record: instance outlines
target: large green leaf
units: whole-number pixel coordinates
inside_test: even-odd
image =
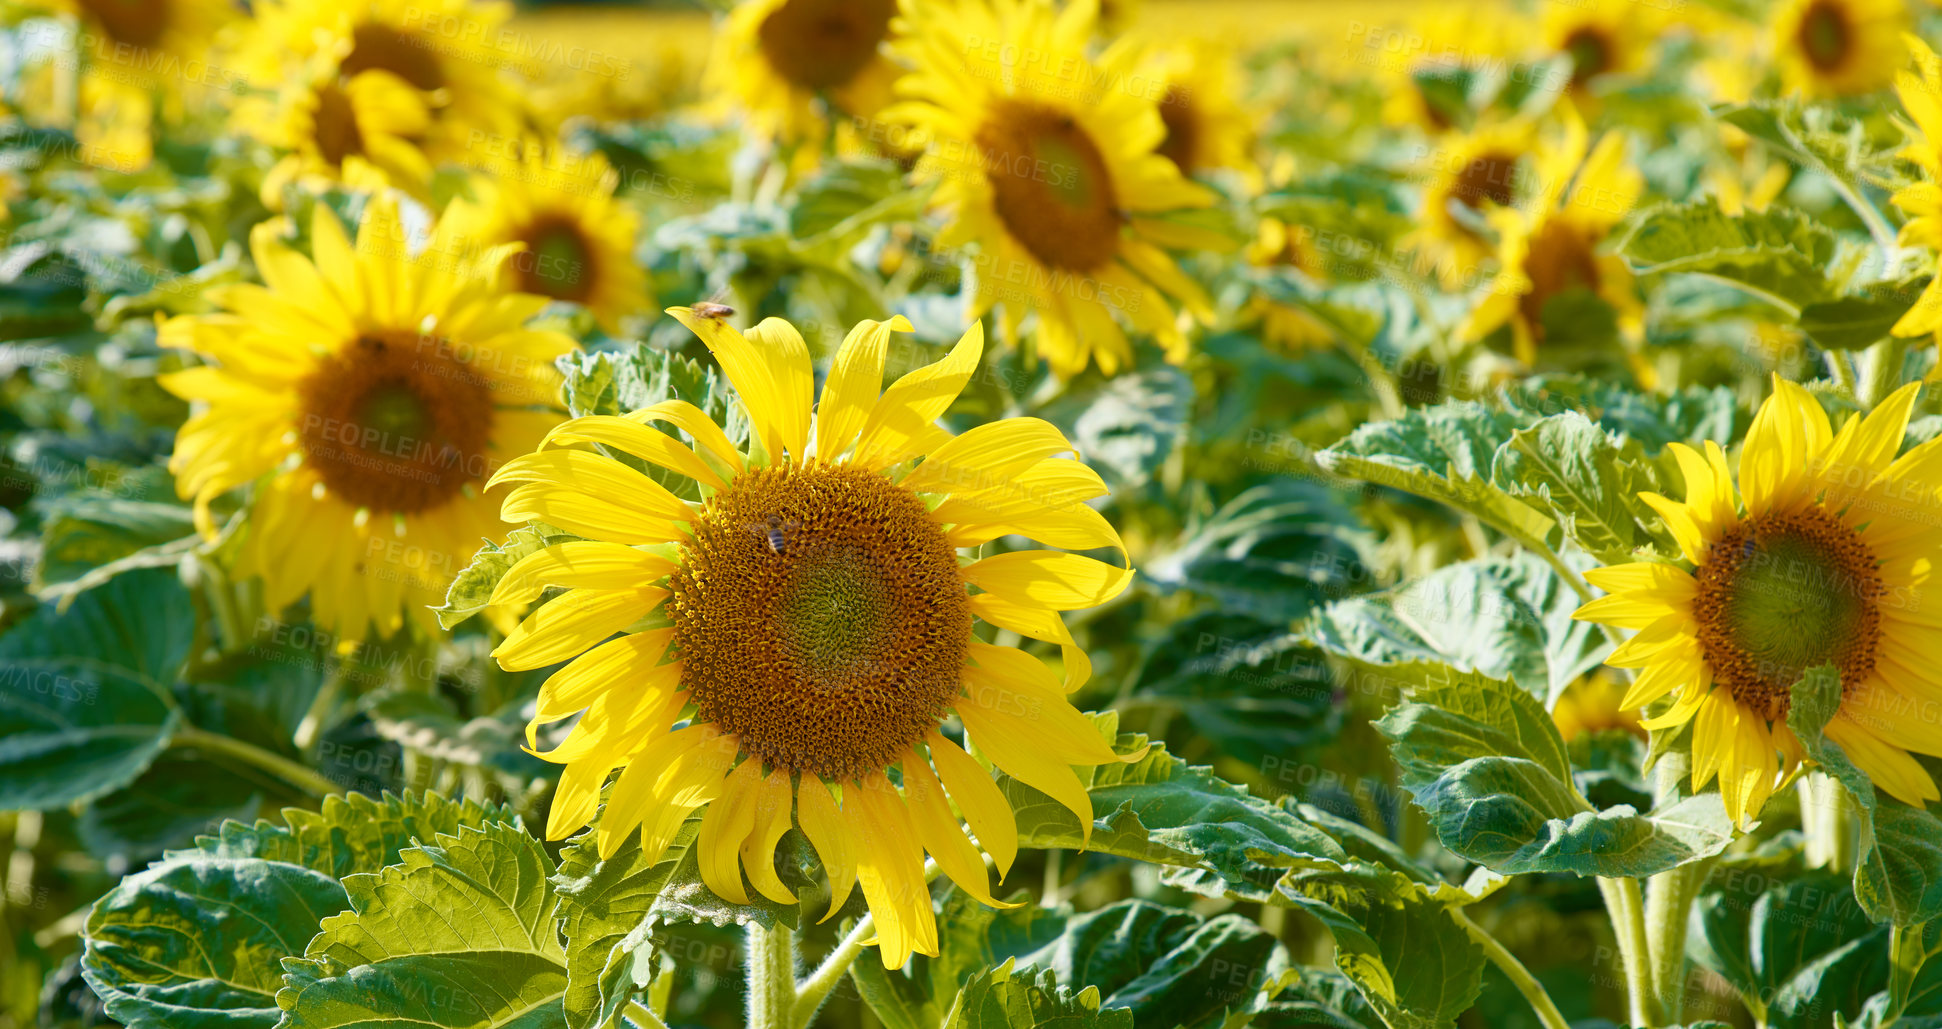
[[[566,961],[554,916],[552,862],[537,840],[518,825],[491,822],[403,850],[399,862],[374,873],[353,874],[342,881],[352,910],[326,918],[302,957],[285,960],[284,988],[276,994],[286,1029],[336,1029],[353,1026],[519,1027],[530,1029],[566,1025],[562,1001],[567,986]]]
[[[47,605],[0,637],[0,810],[52,809],[105,794],[132,782],[168,746],[183,717],[169,692],[194,637],[194,614],[186,591],[173,571],[154,569],[132,572],[79,595],[65,613]]]
[[[1800,312],[1798,326],[1817,346],[1827,350],[1860,350],[1889,336],[1891,328],[1913,306],[1916,293],[1912,291],[1894,291],[1879,295],[1843,297],[1805,305]]]
[[[1700,964],[1723,977],[1755,1009],[1768,1008],[1768,1025],[1794,1027],[1827,1026],[1836,1010],[1854,1018],[1867,997],[1887,986],[1886,931],[1873,923],[1857,905],[1845,876],[1800,867],[1797,855],[1755,855],[1724,862],[1714,870],[1695,901],[1687,952]],[[1873,950],[1875,958],[1863,967],[1854,967],[1854,958]],[[1842,974],[1830,980],[1829,970],[1838,968]]]
[[[1322,599],[1358,585],[1351,578],[1367,568],[1355,544],[1360,533],[1353,528],[1353,515],[1335,492],[1309,480],[1282,479],[1247,489],[1183,533],[1177,545],[1142,562],[1141,575],[1149,582],[1163,587],[1192,589],[1228,607],[1261,619],[1281,621],[1301,617]]]
[[[1533,550],[1543,550],[1556,525],[1547,513],[1495,486],[1490,479],[1497,452],[1521,426],[1519,418],[1475,401],[1460,400],[1411,410],[1400,419],[1361,426],[1347,438],[1316,455],[1323,468],[1338,475],[1380,484],[1431,499],[1476,516],[1480,521]]]
[[[1657,520],[1638,498],[1639,491],[1660,489],[1652,464],[1634,446],[1633,453],[1623,453],[1604,429],[1579,412],[1567,412],[1549,417],[1514,433],[1508,445],[1498,452],[1493,479],[1515,494],[1549,509],[1568,538],[1604,564],[1619,564],[1638,560],[1641,547],[1669,556],[1677,552],[1669,541],[1655,541],[1645,526]]]
[[[1191,418],[1195,393],[1192,379],[1168,364],[1101,379],[1076,389],[1040,413],[1065,429],[1092,466],[1116,486],[1135,487],[1145,484],[1181,441]]]
[[[1703,794],[1643,815],[1627,804],[1597,811],[1575,789],[1568,755],[1554,723],[1540,702],[1513,683],[1434,664],[1414,664],[1393,669],[1408,686],[1408,698],[1377,722],[1402,770],[1403,783],[1426,813],[1444,845],[1457,854],[1504,874],[1559,872],[1610,877],[1645,876],[1720,852],[1734,839],[1718,793]]]
[[[1808,756],[1847,791],[1859,816],[1859,850],[1853,885],[1855,897],[1870,917],[1899,926],[1917,926],[1942,915],[1942,822],[1929,812],[1877,796],[1872,782],[1825,733],[1825,727],[1841,706],[1840,674],[1830,665],[1808,670],[1793,688],[1787,721]]]
[[[327,798],[320,812],[285,810],[286,824],[225,822],[215,836],[200,838],[196,848],[171,852],[147,869],[127,877],[93,906],[85,927],[83,973],[114,1019],[137,1029],[179,1029],[190,1026],[267,1027],[276,1022],[282,958],[301,955],[323,918],[349,906],[340,878],[376,871],[395,861],[411,840],[511,816],[505,811],[428,796],[386,797],[381,801],[354,795]]]
[[[1031,979],[1015,971],[1011,960],[980,973],[964,985],[943,1024],[943,1029],[1029,1029],[1049,1025],[1064,1029],[1132,1029],[1135,1023],[1131,1010],[1123,1008],[1102,1008],[1099,989],[1090,985],[1075,994],[1058,985],[1056,975],[1047,969]]]
[[[1807,303],[1828,298],[1832,291],[1825,272],[1835,255],[1834,233],[1804,213],[1783,207],[1734,215],[1723,212],[1715,198],[1700,201],[1665,203],[1643,212],[1619,249],[1638,274],[1691,273],[1718,279],[1769,301],[1791,314]]]

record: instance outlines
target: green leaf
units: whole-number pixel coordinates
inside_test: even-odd
[[[1219,779],[1207,767],[1189,766],[1156,743],[1138,761],[1075,769],[1091,796],[1094,818],[1089,844],[1083,839],[1078,817],[1048,796],[1004,774],[997,780],[1015,814],[1022,848],[1087,850],[1168,866],[1167,882],[1216,897],[1230,892],[1262,899],[1290,861],[1318,857],[1345,861],[1346,853],[1338,843],[1283,806],[1251,796],[1245,788]],[[1126,735],[1115,746],[1120,753],[1130,753],[1142,741]],[[1094,716],[1110,727],[1116,716]]]
[[[1652,464],[1641,453],[1623,454],[1605,430],[1581,413],[1568,412],[1546,418],[1514,433],[1507,446],[1498,453],[1492,479],[1514,494],[1549,510],[1567,537],[1605,565],[1638,561],[1641,547],[1668,557],[1677,552],[1671,540],[1654,540],[1644,526],[1657,520],[1638,498],[1639,491],[1660,489]]]
[[[1827,968],[1847,955],[1858,940],[1867,948],[1885,949],[1886,934],[1859,909],[1845,876],[1800,867],[1797,855],[1751,856],[1722,862],[1712,873],[1694,902],[1689,952],[1695,961],[1724,978],[1743,998],[1779,1009],[1770,1025],[1826,1025],[1836,1006],[1852,1018],[1865,998],[1887,984],[1886,961],[1880,962],[1858,981],[1840,985],[1852,998],[1845,1004],[1821,1006],[1817,1020],[1810,1023],[1800,1001],[1812,999],[1823,985]]]
[[[1808,302],[1828,298],[1832,292],[1825,270],[1835,257],[1834,233],[1803,212],[1781,207],[1734,216],[1721,210],[1715,197],[1696,202],[1662,204],[1644,212],[1618,248],[1637,274],[1692,273],[1717,279],[1765,299],[1791,314]]]
[[[1644,815],[1627,804],[1596,811],[1575,791],[1568,752],[1543,704],[1513,683],[1432,664],[1413,664],[1394,669],[1408,685],[1408,697],[1376,724],[1390,740],[1406,786],[1429,817],[1443,844],[1457,854],[1504,874],[1560,872],[1611,877],[1646,876],[1720,852],[1734,839],[1718,793],[1703,794]]]
[[[1904,927],[1924,924],[1942,914],[1942,822],[1925,810],[1877,797],[1872,782],[1823,731],[1841,707],[1840,673],[1831,666],[1809,669],[1793,688],[1787,722],[1801,742],[1804,752],[1841,785],[1853,800],[1859,823],[1859,841],[1853,886],[1856,899],[1871,918]]]
[[[1117,487],[1143,486],[1173,452],[1186,433],[1195,397],[1193,382],[1181,371],[1169,364],[1103,379],[1089,388],[1075,389],[1041,414],[1060,426],[1070,426],[1070,435],[1091,466]]]
[[[1414,408],[1398,420],[1363,425],[1342,441],[1316,455],[1323,468],[1335,474],[1387,486],[1436,501],[1473,516],[1534,552],[1546,550],[1556,523],[1544,512],[1493,484],[1490,478],[1497,452],[1520,426],[1518,418],[1475,401],[1451,401],[1431,407]]]
[[[944,1029],[1033,1029],[1038,1026],[1055,1025],[1062,1029],[1131,1029],[1135,1024],[1131,1010],[1123,1008],[1102,1010],[1099,989],[1090,985],[1075,995],[1057,984],[1057,976],[1047,969],[1031,979],[1013,972],[1014,961],[1008,960],[997,967],[982,972],[964,985],[943,1024]]]
[[[1217,600],[1222,606],[1263,619],[1281,621],[1301,617],[1328,595],[1344,590],[1343,578],[1365,569],[1354,543],[1354,516],[1336,493],[1313,481],[1284,478],[1245,490],[1184,533],[1172,549],[1141,563],[1141,577],[1158,586],[1189,589]]]
[[[566,1025],[561,1002],[567,983],[565,957],[553,915],[552,862],[537,840],[518,825],[494,822],[403,850],[399,862],[378,872],[351,875],[342,882],[352,910],[325,919],[303,958],[285,960],[285,986],[277,995],[285,1029],[333,1029],[352,1026],[520,1027],[527,1029]]]
[[[626,350],[567,354],[555,362],[564,376],[563,394],[571,416],[625,414],[667,399],[681,399],[694,404],[724,429],[730,440],[740,446],[747,441],[749,425],[725,378],[715,367],[643,344],[637,344]],[[692,481],[620,452],[608,451],[689,499],[697,499]]]
[[[1827,350],[1861,350],[1888,336],[1892,327],[1914,304],[1914,293],[1891,292],[1880,296],[1853,296],[1806,304],[1800,311],[1798,326],[1817,346]]]
[[[386,688],[366,695],[361,704],[377,734],[435,758],[464,766],[493,769],[526,779],[547,775],[551,766],[522,749],[524,720],[519,716],[520,702],[491,715],[463,719],[446,696],[405,688]]]
[[[450,629],[488,607],[492,593],[511,566],[520,560],[553,544],[578,538],[545,524],[538,523],[510,531],[504,544],[485,543],[476,553],[470,563],[458,573],[449,587],[444,604],[432,609],[442,628]]]
[[[80,595],[65,613],[47,605],[0,637],[0,810],[49,810],[109,793],[134,781],[169,744],[183,717],[169,691],[194,636],[194,614],[185,589],[172,571],[146,570],[130,573]]]
[[[49,588],[74,582],[97,568],[162,545],[187,539],[198,543],[189,507],[109,496],[87,495],[63,498],[51,506],[42,535],[42,554],[36,570],[37,589],[45,597]],[[160,556],[155,566],[174,566],[182,550]]]
[[[281,984],[281,959],[301,954],[323,918],[349,906],[340,878],[376,871],[395,861],[411,840],[511,816],[505,810],[449,801],[430,795],[373,799],[357,795],[327,798],[320,812],[285,810],[286,824],[225,822],[215,836],[199,838],[196,848],[171,852],[144,871],[126,877],[92,908],[84,930],[83,973],[114,1019],[135,1029],[189,1026],[269,1027],[279,1018],[274,995]]]
[[[566,1023],[576,1029],[606,1024],[631,996],[646,988],[656,971],[655,930],[666,923],[678,921],[797,927],[801,905],[779,905],[751,889],[751,905],[735,905],[716,896],[701,879],[696,842],[702,815],[698,813],[685,821],[661,859],[647,864],[638,833],[632,833],[613,856],[603,861],[598,857],[597,833],[591,828],[565,846],[553,884],[559,898],[559,912],[567,943],[566,956],[569,984],[565,997]],[[803,870],[810,860],[807,844],[793,829],[778,847],[778,875],[801,895],[812,885]]]

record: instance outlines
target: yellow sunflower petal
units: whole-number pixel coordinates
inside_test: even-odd
[[[679,427],[733,473],[739,473],[744,467],[742,455],[735,448],[723,429],[704,412],[687,401],[669,399],[624,415],[627,419],[644,423],[652,421],[666,421]]]
[[[987,557],[962,569],[965,580],[1014,603],[1034,605],[1054,610],[1073,610],[1096,606],[1119,594],[1132,581],[1133,569],[1115,567],[1082,555],[1039,550],[1010,552]]]
[[[864,894],[875,922],[881,960],[886,969],[901,968],[913,952],[935,956],[938,952],[937,932],[930,894],[925,885],[922,848],[905,802],[879,771],[845,790],[845,806],[854,816],[862,837],[857,864],[857,881]]]
[[[905,795],[915,831],[924,849],[933,856],[942,871],[971,896],[988,906],[1003,908],[1018,906],[997,901],[989,889],[989,875],[973,844],[965,836],[928,761],[914,749],[906,753],[902,764]]]
[[[675,569],[676,563],[668,558],[615,543],[593,540],[579,540],[555,544],[521,559],[509,568],[494,589],[489,600],[490,604],[527,604],[539,598],[546,587],[553,586],[605,590],[632,590],[659,580]]]
[[[913,326],[899,314],[886,321],[865,320],[857,324],[845,338],[830,370],[816,415],[816,452],[824,461],[836,460],[855,443],[880,392],[890,331],[913,332]]]
[[[697,335],[714,355],[735,389],[764,448],[775,461],[781,458],[791,439],[799,439],[806,427],[799,429],[792,419],[808,417],[808,402],[804,400],[798,412],[794,397],[785,398],[778,383],[778,368],[770,359],[786,357],[776,352],[778,341],[765,336],[758,345],[719,319],[700,317],[687,307],[668,308],[668,312]],[[792,385],[800,380],[793,368],[785,372]],[[807,366],[806,350],[799,358]]]
[[[514,671],[539,668],[572,658],[646,615],[668,595],[665,589],[647,587],[629,591],[569,590],[534,611],[491,653],[505,670]]]
[[[859,846],[855,831],[830,794],[827,786],[816,776],[804,776],[797,797],[797,817],[804,834],[815,849],[828,877],[831,897],[827,912],[820,921],[825,922],[835,915],[854,888],[857,872],[857,854]]]
[[[742,762],[723,781],[720,796],[711,802],[703,817],[697,838],[699,870],[704,881],[715,894],[734,903],[746,905],[749,901],[743,882],[740,855],[743,842],[755,828],[755,805],[761,761],[750,759]]]
[[[726,488],[727,482],[703,461],[693,450],[669,436],[636,420],[614,416],[586,416],[562,423],[547,434],[547,442],[557,444],[596,443],[613,447],[656,465],[718,488]]]
[[[953,438],[932,452],[902,481],[907,488],[920,492],[953,493],[977,491],[1008,483],[1025,470],[1054,455],[1077,451],[1058,428],[1040,418],[1019,417],[981,424]]]
[[[1016,820],[1008,801],[984,767],[955,743],[940,734],[933,733],[926,741],[938,775],[963,814],[985,852],[991,855],[1002,881],[1016,857],[1018,846]]]
[[[975,322],[946,357],[937,362],[904,375],[888,388],[872,407],[861,432],[853,462],[867,468],[880,469],[920,455],[923,444],[935,438],[934,423],[957,398],[981,359],[984,340],[982,322]]]
[[[743,841],[740,856],[748,878],[762,895],[779,904],[795,904],[799,898],[776,875],[774,864],[776,845],[790,828],[790,804],[793,791],[789,773],[778,767],[760,782],[754,804],[755,817],[753,829]]]
[[[1848,758],[1867,775],[1876,786],[1905,803],[1920,808],[1930,801],[1942,799],[1942,791],[1938,791],[1933,779],[1917,760],[1907,752],[1891,745],[1849,718],[1838,714],[1826,727],[1826,737],[1839,745]]]

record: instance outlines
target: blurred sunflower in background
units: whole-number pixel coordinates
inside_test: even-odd
[[[513,158],[492,161],[471,176],[472,199],[454,199],[445,215],[457,235],[485,247],[519,243],[525,248],[503,266],[515,290],[581,305],[591,311],[610,332],[617,332],[621,317],[646,311],[649,302],[647,275],[633,255],[641,219],[632,206],[614,196],[620,177],[600,153],[579,154],[532,144]]]
[[[576,347],[567,335],[525,327],[546,299],[495,288],[491,268],[510,251],[471,253],[443,227],[415,254],[393,204],[372,202],[354,246],[332,213],[319,204],[311,225],[312,258],[302,257],[280,238],[284,222],[264,222],[252,234],[252,251],[265,285],[233,285],[211,292],[222,313],[176,316],[160,328],[160,345],[191,351],[209,363],[162,376],[163,386],[195,407],[179,431],[169,467],[205,534],[214,531],[210,505],[223,494],[255,482],[237,573],[262,577],[268,610],[280,611],[308,593],[313,620],[343,641],[393,633],[410,621],[430,633],[437,630],[430,608],[484,539],[502,540],[508,527],[497,518],[498,496],[488,494],[487,479],[508,457],[528,452],[559,418],[554,358]]]
[[[1552,710],[1553,720],[1563,740],[1568,743],[1582,735],[1617,730],[1644,738],[1646,734],[1640,723],[1640,716],[1636,709],[1623,706],[1628,687],[1602,670],[1571,684],[1558,698]]]
[[[737,100],[757,133],[792,144],[817,138],[828,130],[828,112],[868,120],[892,100],[892,84],[901,72],[885,52],[897,6],[895,0],[753,0],[735,5],[718,35],[705,89]]]
[[[278,89],[294,68],[309,72],[320,62],[332,67],[343,88],[366,72],[384,72],[417,92],[429,116],[429,125],[414,139],[433,162],[462,160],[482,138],[499,143],[518,135],[522,121],[521,95],[501,72],[519,67],[518,53],[502,53],[484,43],[498,38],[512,8],[509,3],[468,0],[262,0],[236,58],[253,82],[265,89]]]
[[[1258,188],[1261,173],[1251,154],[1255,122],[1236,100],[1233,82],[1232,56],[1223,49],[1201,40],[1155,48],[1146,60],[1148,72],[1165,85],[1158,109],[1166,132],[1157,152],[1173,161],[1183,176],[1194,177],[1219,168],[1240,172],[1252,188]]]
[[[1366,65],[1373,65],[1371,78],[1381,86],[1383,120],[1390,125],[1415,127],[1433,135],[1461,127],[1462,104],[1459,97],[1438,92],[1438,83],[1454,82],[1465,73],[1501,68],[1523,45],[1517,37],[1524,21],[1510,11],[1465,4],[1431,7],[1415,17],[1405,38],[1414,45],[1401,54],[1386,51],[1387,38],[1377,33],[1365,33],[1362,61],[1350,69],[1362,75]]]
[[[1528,175],[1519,171],[1533,159],[1537,137],[1533,124],[1521,119],[1484,125],[1466,133],[1449,135],[1427,152],[1428,179],[1423,191],[1419,226],[1403,243],[1430,265],[1446,288],[1472,282],[1482,264],[1496,249],[1491,222],[1495,212],[1511,207],[1531,186]]]
[[[1702,453],[1678,443],[1670,445],[1687,485],[1684,502],[1642,492],[1678,541],[1687,564],[1636,563],[1592,570],[1586,579],[1611,594],[1580,607],[1575,618],[1637,630],[1605,663],[1640,670],[1621,706],[1635,709],[1678,691],[1672,706],[1640,723],[1655,732],[1693,724],[1692,787],[1699,790],[1717,774],[1729,816],[1743,828],[1756,817],[1779,781],[1802,762],[1801,745],[1785,722],[1792,687],[1808,669],[1832,664],[1840,673],[1841,705],[1824,731],[1881,789],[1916,807],[1942,796],[1913,753],[1942,755],[1942,728],[1929,719],[1899,716],[1932,701],[1941,686],[1927,657],[1939,640],[1933,618],[1912,601],[1942,556],[1932,524],[1932,499],[1942,482],[1942,441],[1922,442],[1897,458],[1919,386],[1905,385],[1865,416],[1851,417],[1836,434],[1821,403],[1799,385],[1774,377],[1775,393],[1760,407],[1738,457],[1738,489],[1722,448],[1709,442]]]
[[[427,199],[434,168],[416,143],[430,126],[430,115],[419,93],[389,72],[371,71],[343,80],[329,68],[304,78],[287,80],[274,94],[246,97],[238,103],[232,119],[238,130],[281,153],[260,187],[261,201],[271,210],[282,210],[290,187],[315,190],[338,184],[366,192],[394,188],[421,200]]]
[[[1255,238],[1243,252],[1248,263],[1270,274],[1295,274],[1310,282],[1320,283],[1327,278],[1326,266],[1304,228],[1271,216],[1260,218]],[[1247,309],[1257,320],[1262,339],[1286,352],[1298,352],[1332,343],[1336,336],[1335,331],[1311,312],[1298,304],[1276,299],[1268,290],[1256,290],[1248,300]]]
[[[227,87],[207,60],[222,31],[237,21],[242,13],[231,4],[193,0],[32,0],[29,8],[72,19],[78,34],[71,49],[57,60],[82,62],[79,82],[77,139],[96,149],[97,161],[131,171],[147,164],[152,156],[151,130],[160,113],[180,121],[184,96]],[[49,109],[48,120],[62,117]]]
[[[1642,174],[1627,162],[1627,140],[1618,130],[1605,134],[1587,155],[1588,133],[1581,119],[1568,112],[1560,139],[1540,148],[1533,174],[1537,192],[1530,202],[1517,208],[1499,208],[1488,217],[1498,232],[1498,273],[1460,331],[1466,340],[1479,340],[1508,324],[1515,356],[1526,365],[1534,365],[1546,334],[1545,312],[1551,302],[1576,290],[1588,291],[1612,306],[1621,340],[1636,340],[1642,332],[1643,309],[1625,259],[1609,251],[1608,238],[1630,211],[1645,187]],[[1628,353],[1636,373],[1645,378],[1650,371],[1634,353]]]
[[[1775,9],[1772,22],[1772,47],[1785,92],[1813,97],[1834,97],[1867,94],[1888,86],[1904,59],[1901,36],[1913,26],[1907,0],[1787,0]]]
[[[884,117],[913,124],[935,141],[915,169],[918,180],[936,184],[935,199],[949,215],[939,245],[978,247],[976,284],[968,287],[973,318],[999,305],[1006,336],[1016,341],[1027,313],[1036,313],[1036,350],[1060,376],[1071,377],[1095,362],[1108,375],[1131,363],[1134,349],[1119,320],[1155,338],[1174,362],[1185,358],[1188,339],[1175,320],[1172,297],[1201,319],[1212,317],[1206,293],[1160,247],[1189,238],[1155,215],[1211,205],[1214,194],[1182,176],[1177,165],[1158,151],[1168,132],[1158,107],[1165,91],[1138,73],[1138,47],[1123,40],[1094,61],[1085,55],[1093,31],[1094,5],[1081,1],[1058,11],[1042,0],[969,0],[964,4],[919,6],[906,15],[900,47],[917,69],[897,82],[902,101]],[[966,48],[965,40],[985,40],[992,45]]]
[[[1942,59],[1920,39],[1910,34],[1904,40],[1920,74],[1899,70],[1895,80],[1897,94],[1913,124],[1908,127],[1908,143],[1897,155],[1921,168],[1922,180],[1903,187],[1892,198],[1892,202],[1910,216],[1898,232],[1898,243],[1920,247],[1933,253],[1942,252],[1942,167]],[[1942,275],[1933,276],[1913,306],[1898,319],[1891,332],[1900,337],[1931,335],[1942,330]],[[1931,371],[1931,379],[1942,372]]]
[[[1630,74],[1646,66],[1648,53],[1656,36],[1656,18],[1653,11],[1632,0],[1586,0],[1548,5],[1539,25],[1544,53],[1568,58],[1570,62],[1569,88],[1577,102],[1585,103],[1600,79],[1606,76]]]
[[[900,968],[912,952],[938,954],[938,936],[923,870],[926,852],[969,895],[995,906],[979,846],[1004,875],[1018,850],[1014,814],[985,769],[939,729],[954,714],[982,754],[1009,774],[1058,800],[1090,831],[1093,805],[1072,767],[1138,759],[1115,753],[1098,728],[1065,699],[1090,676],[1090,662],[1063,626],[1059,611],[1095,606],[1125,589],[1133,570],[1058,550],[1009,551],[962,563],[958,552],[1013,534],[1054,547],[1125,549],[1112,525],[1084,502],[1108,491],[1054,426],[1032,417],[981,424],[954,438],[935,424],[978,368],[984,335],[976,323],[942,361],[910,372],[879,394],[890,333],[909,323],[864,321],[847,335],[813,411],[813,372],[804,338],[786,321],[768,318],[745,334],[680,307],[669,311],[703,339],[733,384],[753,425],[747,453],[695,406],[672,399],[626,415],[575,418],[550,431],[545,448],[506,463],[492,482],[521,484],[504,502],[506,519],[538,519],[588,538],[535,552],[510,568],[493,593],[493,603],[531,603],[550,585],[569,589],[535,610],[493,653],[507,670],[532,669],[574,659],[542,685],[528,743],[540,726],[584,712],[563,744],[539,756],[565,764],[546,833],[561,838],[593,819],[604,779],[620,768],[596,835],[603,859],[639,831],[648,863],[656,862],[689,812],[708,804],[698,835],[703,880],[722,898],[747,903],[744,878],[777,904],[797,901],[773,870],[776,842],[795,824],[829,870],[832,916],[859,883],[875,922],[884,967]],[[584,445],[599,444],[695,481],[705,500],[691,506],[645,475]],[[1062,646],[1064,677],[1024,650],[979,641],[976,621]],[[693,450],[653,426],[672,423],[697,442]],[[966,839],[950,802],[963,812],[979,844]],[[658,627],[626,631],[659,611]]]

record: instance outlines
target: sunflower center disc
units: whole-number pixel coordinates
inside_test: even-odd
[[[886,767],[936,727],[957,695],[972,628],[968,598],[952,547],[916,496],[877,474],[841,465],[812,465],[747,471],[705,503],[679,569],[671,576],[668,608],[683,666],[682,680],[703,719],[736,736],[742,748],[771,765],[839,781]]]
[[[314,136],[320,156],[331,165],[340,167],[347,156],[364,154],[364,143],[361,130],[357,122],[354,105],[346,92],[334,83],[326,83],[319,88],[316,94],[317,103],[314,113]]]
[[[389,339],[368,336],[325,360],[299,384],[299,440],[307,463],[317,470],[328,490],[350,504],[382,512],[413,514],[442,504],[485,473],[494,410],[490,386],[483,376],[447,354],[435,339],[412,336]]]
[[[886,36],[896,7],[894,0],[789,0],[765,19],[757,32],[758,44],[764,56],[779,75],[802,88],[817,91],[840,87],[850,82],[867,65]]]
[[[1476,156],[1460,170],[1450,191],[1450,196],[1473,210],[1481,208],[1485,200],[1500,206],[1510,206],[1513,202],[1517,155],[1500,152],[1489,152]]]
[[[1573,61],[1572,84],[1580,87],[1608,69],[1612,61],[1612,44],[1602,31],[1593,27],[1581,27],[1571,32],[1564,41],[1563,48]]]
[[[170,24],[172,0],[81,0],[80,5],[84,12],[93,16],[116,42],[142,47],[149,47],[158,43]]]
[[[1158,149],[1159,153],[1173,161],[1183,175],[1192,175],[1195,169],[1193,158],[1198,151],[1200,131],[1200,125],[1188,94],[1176,86],[1169,86],[1159,106],[1159,112],[1167,132]]]
[[[976,142],[993,195],[994,208],[1010,232],[1040,263],[1061,270],[1090,272],[1105,268],[1117,254],[1121,219],[1111,177],[1102,154],[1084,130],[1069,114],[1026,102],[1003,101],[977,133]]]
[[[529,245],[528,252],[517,257],[515,261],[523,291],[553,298],[584,303],[591,293],[594,279],[591,266],[593,252],[578,227],[564,220],[548,219],[533,225],[523,234]]]
[[[1830,514],[1811,507],[1797,513],[1767,516],[1741,523],[1712,545],[1706,561],[1695,573],[1699,587],[1694,609],[1702,651],[1717,680],[1742,704],[1777,720],[1787,713],[1791,688],[1808,669],[1832,662],[1840,671],[1844,688],[1853,686],[1873,670],[1879,627],[1878,601],[1886,592],[1873,554],[1854,532]]]
[[[1537,337],[1543,337],[1543,316],[1546,305],[1554,298],[1574,288],[1581,288],[1596,291],[1601,283],[1601,275],[1597,264],[1594,240],[1581,228],[1563,219],[1545,219],[1539,230],[1530,238],[1523,268],[1531,283],[1531,289],[1518,299],[1520,312]]]
[[[1810,6],[1803,16],[1798,29],[1798,41],[1809,62],[1817,69],[1827,71],[1839,68],[1847,57],[1851,34],[1846,15],[1836,3],[1819,2]]]
[[[342,59],[339,72],[346,80],[365,70],[383,70],[395,75],[416,88],[429,91],[446,86],[446,77],[435,55],[426,44],[430,41],[420,41],[387,26],[367,22],[353,29],[351,52]]]

